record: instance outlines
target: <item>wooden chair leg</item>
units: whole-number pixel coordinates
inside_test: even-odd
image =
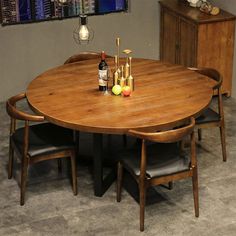
[[[142,181],[139,185],[140,197],[139,195],[140,200],[139,205],[140,203],[140,231],[144,231],[144,225],[145,209],[146,193],[146,188],[144,182]]]
[[[200,129],[198,129],[198,140],[201,141],[202,139],[202,130]]]
[[[74,195],[77,195],[77,190],[78,192],[77,187],[77,175],[76,166],[76,162],[75,157],[76,159],[74,152],[71,156],[71,167],[72,179],[72,183],[73,191]]]
[[[59,158],[57,159],[58,167],[58,172],[61,173],[62,171],[62,162],[61,158]]]
[[[225,128],[223,124],[220,128],[221,142],[222,149],[223,161],[226,162],[227,160],[226,147],[225,132]]]
[[[28,165],[28,160],[23,160],[21,164],[21,176],[20,191],[20,204],[21,206],[24,205],[25,201],[25,197],[26,183],[27,179]]]
[[[168,183],[168,187],[170,191],[171,190],[173,189],[173,181],[171,181]]]
[[[117,202],[120,202],[121,200],[121,190],[122,186],[123,172],[123,167],[121,163],[119,161],[118,163],[117,178]]]
[[[195,212],[195,216],[198,217],[199,217],[199,203],[198,188],[198,180],[197,167],[195,167],[193,171],[192,181],[193,189],[194,204]]]
[[[14,153],[14,149],[12,147],[10,143],[9,150],[9,155],[8,170],[8,179],[11,179],[12,178],[13,168]]]

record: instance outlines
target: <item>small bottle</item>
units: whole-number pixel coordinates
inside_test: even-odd
[[[99,86],[99,90],[102,91],[106,91],[107,82],[108,78],[108,65],[105,60],[105,53],[103,50],[101,53],[101,60],[98,66],[99,72],[98,71]]]

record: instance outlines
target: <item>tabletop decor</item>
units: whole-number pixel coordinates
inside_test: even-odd
[[[219,7],[214,6],[207,0],[186,0],[188,1],[190,6],[193,7],[198,7],[200,11],[211,15],[217,15],[221,12],[220,11]]]
[[[220,11],[219,7],[213,6],[210,2],[206,1],[205,1],[200,5],[200,9],[199,7],[200,11],[201,11],[208,14],[213,15],[217,15],[221,12]]]
[[[125,64],[123,65],[120,64],[120,38],[116,38],[117,55],[114,56],[115,67],[113,75],[113,85],[112,90],[113,94],[118,95],[122,94],[124,96],[130,96],[131,92],[135,91],[134,90],[134,81],[133,77],[131,73],[131,66],[132,58],[130,55],[133,51],[129,49],[126,49],[122,51],[125,55]]]

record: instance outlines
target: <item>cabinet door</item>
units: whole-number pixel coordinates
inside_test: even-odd
[[[177,43],[178,25],[178,20],[177,16],[173,14],[163,7],[161,10],[161,27],[160,54],[160,59],[171,63],[176,63],[177,57],[176,47]]]
[[[187,67],[192,67],[196,66],[196,60],[197,54],[196,56],[197,46],[197,34],[196,25],[184,19],[180,18],[179,19],[179,29],[178,50],[178,54],[177,63]]]
[[[198,48],[197,67],[210,67],[216,69],[220,72],[223,77],[223,84],[222,89],[224,94],[225,93],[229,96],[231,95],[232,83],[232,72],[233,64],[234,48],[235,26],[235,20],[225,21],[199,25],[198,36]]]

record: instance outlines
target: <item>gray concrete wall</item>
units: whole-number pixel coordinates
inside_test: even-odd
[[[89,50],[99,51],[104,50],[108,53],[113,55],[115,50],[115,38],[119,36],[121,39],[121,44],[122,48],[130,48],[134,51],[133,56],[149,58],[159,58],[159,5],[157,0],[147,0],[144,5],[142,0],[131,0],[130,9],[129,13],[119,13],[100,16],[92,16],[88,18],[89,25],[93,28],[95,33],[93,41],[88,45],[77,45],[73,39],[72,33],[78,23],[78,18],[59,21],[44,22],[20,25],[0,27],[0,101],[5,101],[8,97],[25,90],[29,82],[39,74],[48,69],[61,64],[70,56],[80,51]]]
[[[213,1],[209,1],[214,5],[217,6],[235,15],[236,15],[236,1],[234,0],[228,0],[224,1],[220,0],[211,0]],[[233,82],[232,93],[232,97],[236,98],[236,42],[235,42],[234,53],[233,73]],[[235,41],[236,41],[236,30],[235,32]]]

